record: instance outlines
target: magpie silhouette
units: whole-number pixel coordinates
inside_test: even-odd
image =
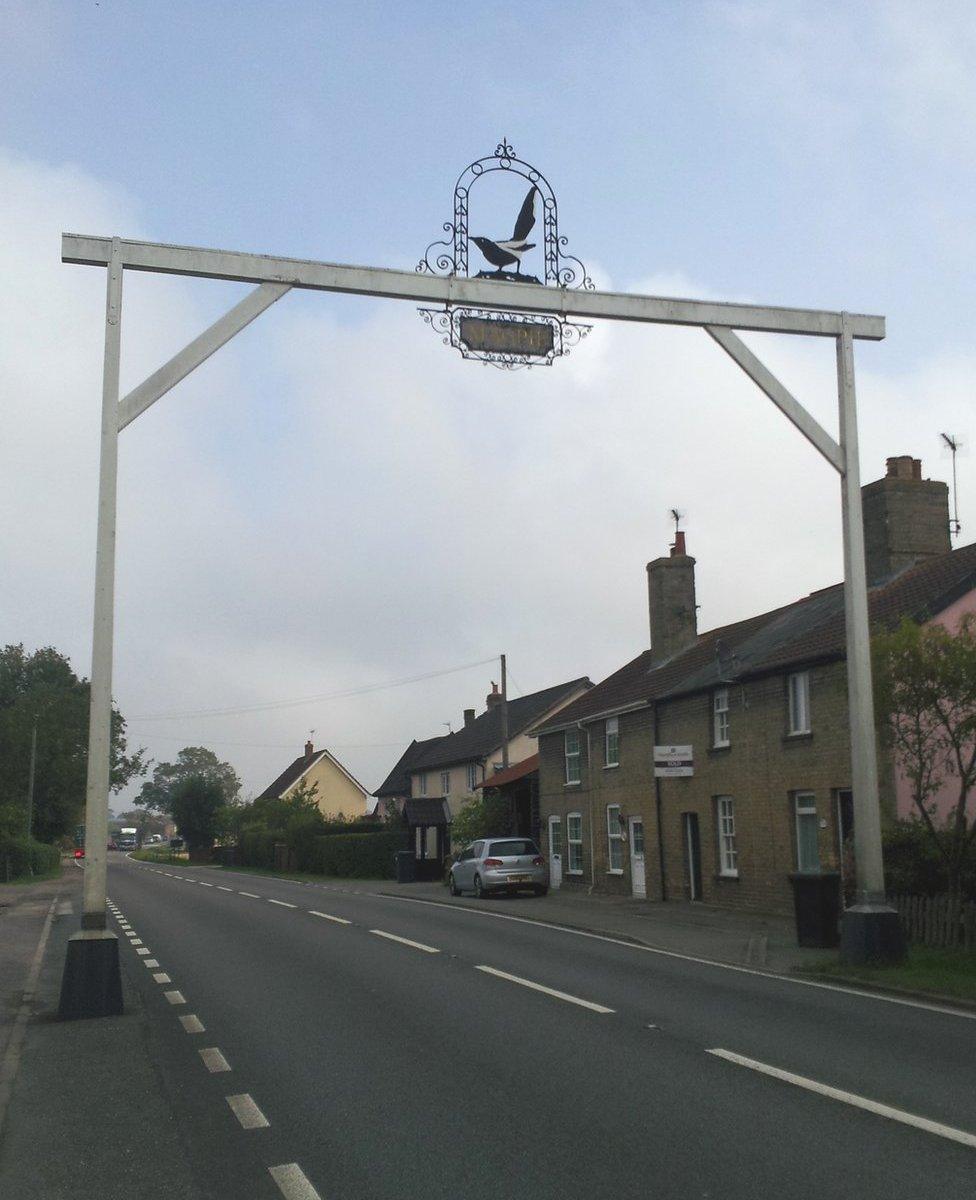
[[[487,261],[498,268],[498,274],[506,267],[514,264],[519,274],[522,254],[535,247],[535,243],[528,243],[526,239],[535,223],[535,198],[538,189],[534,184],[528,191],[516,221],[512,238],[504,241],[497,241],[484,237],[473,237],[469,239],[475,243]]]

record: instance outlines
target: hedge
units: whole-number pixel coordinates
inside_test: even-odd
[[[315,838],[308,869],[322,874],[350,878],[375,878],[392,879],[396,877],[395,853],[407,847],[406,832],[394,832],[320,835]]]
[[[41,874],[46,874],[55,870],[60,865],[60,850],[55,846],[23,838],[0,839],[0,882]]]

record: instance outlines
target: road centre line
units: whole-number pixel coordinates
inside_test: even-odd
[[[201,1049],[198,1052],[204,1064],[210,1073],[214,1073],[227,1072],[232,1071],[230,1065],[217,1047],[212,1047]]]
[[[391,895],[387,893],[371,893],[376,898],[430,906],[457,913],[514,922],[620,946],[636,951],[748,975],[786,984],[810,987],[853,996],[862,999],[915,1008],[946,1016],[976,1020],[976,1011],[969,1011],[948,1006],[802,978],[722,962],[646,945],[603,934],[599,934],[539,920],[480,910],[463,905],[456,905],[414,897]]]
[[[206,882],[202,880],[198,880],[199,885],[202,886],[213,887],[214,885],[212,883]]]
[[[271,1175],[286,1200],[321,1200],[320,1196],[297,1163],[290,1163],[268,1168]]]
[[[220,885],[216,885],[217,889],[226,892],[233,892],[234,889],[224,886]]]
[[[268,902],[281,906],[286,907],[293,909],[297,908],[297,905],[287,902],[272,898],[268,898]]]
[[[383,931],[378,929],[370,929],[370,933],[401,944],[429,953],[440,953],[440,950],[422,943]]]
[[[238,894],[244,896],[251,898],[261,898],[259,895],[252,893],[244,891],[238,891]]]
[[[203,1024],[195,1014],[179,1015],[179,1020],[187,1034],[192,1034],[204,1032],[205,1028]]]
[[[186,1002],[184,997],[180,990],[173,990],[164,992],[164,996],[171,1005],[179,1005],[187,1003]]]
[[[249,1094],[244,1093],[225,1097],[227,1102],[244,1129],[251,1129],[268,1127],[270,1123],[253,1100]]]
[[[721,1048],[706,1049],[706,1053],[821,1095],[961,1144],[976,1149],[976,1134],[957,1129],[904,1111],[775,1067]]]
[[[589,1001],[588,1001],[485,965],[477,965],[475,969],[508,981],[516,983],[528,988],[602,1014],[611,1014],[616,1011],[611,1008]]]
[[[314,915],[323,919],[345,925],[350,925],[353,923],[346,919],[336,916],[315,910],[307,910],[310,915]]]

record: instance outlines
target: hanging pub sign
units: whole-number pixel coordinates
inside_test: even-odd
[[[686,777],[693,776],[693,747],[689,745],[669,745],[665,746],[654,746],[654,776],[661,778]]]
[[[453,221],[444,224],[445,238],[431,243],[417,266],[417,272],[556,287],[593,289],[593,285],[581,261],[565,252],[567,238],[559,234],[557,203],[551,187],[539,170],[517,157],[513,147],[504,139],[492,154],[469,164],[455,183]],[[556,315],[450,304],[441,309],[419,308],[423,320],[464,356],[508,369],[549,364],[575,347],[592,327]],[[470,206],[476,183],[483,185],[490,176],[510,184],[504,191],[494,188],[494,211],[504,210],[510,193],[512,202],[509,212],[515,214],[510,237],[497,214],[490,235],[469,235]],[[476,195],[475,214],[490,210],[487,197],[482,210]]]

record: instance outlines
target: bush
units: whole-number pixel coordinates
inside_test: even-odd
[[[240,858],[240,863],[244,866],[270,868],[274,867],[274,844],[282,839],[276,833],[265,830],[251,830],[242,832],[239,844]]]
[[[920,820],[913,819],[894,822],[885,828],[883,835],[883,849],[886,890],[891,895],[907,894],[931,896],[943,894],[947,889],[947,877],[946,866],[930,835]],[[976,866],[970,864],[964,869],[961,881],[963,898],[976,901]]]
[[[23,838],[7,838],[0,841],[0,882],[41,874],[46,874],[55,870],[60,865],[60,851],[57,846]]]
[[[330,834],[316,837],[308,855],[308,865],[303,868],[317,873],[348,878],[396,878],[395,853],[408,847],[405,832],[385,832],[376,833]]]

